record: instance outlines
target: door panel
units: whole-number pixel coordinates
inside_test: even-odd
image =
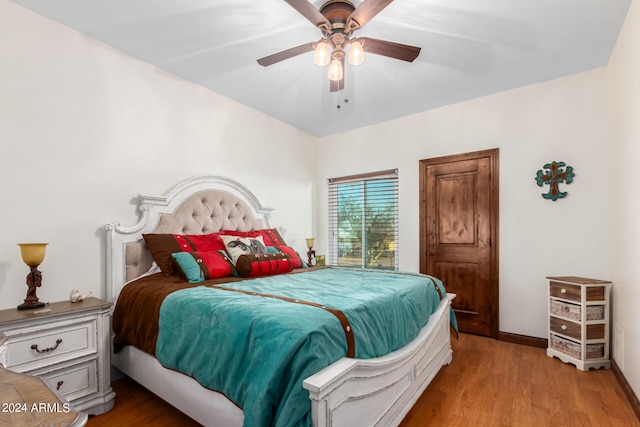
[[[420,173],[421,203],[420,211],[421,231],[421,272],[440,278],[449,292],[457,294],[453,304],[461,331],[494,337],[498,337],[498,274],[497,229],[498,202],[497,163],[498,150],[489,150],[421,161]]]
[[[434,262],[434,276],[446,283],[447,292],[456,293],[455,309],[477,314],[477,307],[475,307],[476,296],[475,292],[478,287],[478,263],[448,262]],[[463,290],[460,284],[468,284]]]
[[[473,197],[475,186],[475,180],[473,174],[463,174],[458,176],[452,175],[443,175],[442,178],[436,177],[435,189],[436,197],[436,205],[441,213],[435,219],[438,239],[437,240],[439,244],[467,244],[471,245],[475,244],[476,231],[474,218],[476,213],[468,209],[469,205],[473,208],[471,201]]]

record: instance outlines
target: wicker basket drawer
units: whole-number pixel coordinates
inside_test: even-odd
[[[572,320],[581,321],[581,315],[582,313],[581,306],[556,300],[551,300],[550,305],[550,314],[563,317]],[[586,320],[604,320],[604,305],[588,305],[586,308]]]
[[[585,347],[587,347],[587,352],[586,359],[596,359],[603,358],[604,356],[604,343],[601,343],[597,344],[589,344]]]
[[[577,359],[581,359],[582,357],[581,345],[570,340],[551,334],[551,348],[566,354]],[[586,355],[586,359],[598,359],[604,357],[604,343],[597,343],[595,344],[587,344],[586,347],[587,354]]]
[[[586,308],[587,313],[586,314],[586,320],[604,320],[605,316],[605,306],[603,305],[588,305]]]
[[[550,314],[556,316],[560,316],[565,318],[574,320],[579,321],[581,320],[581,306],[579,305],[567,303],[555,300],[551,300],[550,305]]]

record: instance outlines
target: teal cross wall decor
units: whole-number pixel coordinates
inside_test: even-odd
[[[542,187],[545,184],[549,185],[549,192],[541,194],[543,198],[555,201],[559,198],[563,198],[569,193],[559,191],[558,184],[563,183],[569,184],[572,182],[575,175],[571,166],[566,166],[565,162],[556,162],[554,161],[544,165],[542,169],[537,172],[536,181],[538,186]],[[565,165],[567,169],[562,169]],[[547,172],[543,171],[548,168]]]

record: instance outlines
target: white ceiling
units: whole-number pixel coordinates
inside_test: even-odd
[[[168,71],[256,109],[316,136],[323,136],[388,120],[449,104],[606,65],[611,54],[631,0],[396,0],[354,34],[422,47],[422,52],[412,64],[368,53],[364,64],[356,68],[346,65],[345,90],[330,94],[327,69],[314,66],[311,52],[265,68],[256,63],[256,59],[321,38],[320,31],[282,0],[11,0],[21,5]],[[310,2],[319,9],[323,0]]]

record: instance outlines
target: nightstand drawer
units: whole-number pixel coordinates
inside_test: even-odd
[[[560,334],[580,340],[582,340],[582,326],[580,323],[576,323],[563,319],[552,316],[550,316],[550,321],[549,323],[551,331]],[[588,340],[605,339],[605,326],[604,322],[599,324],[594,324],[586,325],[586,339]]]
[[[63,322],[41,325],[37,328],[23,330],[18,334],[12,335],[12,331],[4,332],[9,338],[7,360],[7,367],[15,371],[24,372],[63,361],[89,354],[96,353],[97,342],[96,321],[95,316],[71,323]]]
[[[37,375],[44,379],[50,384],[51,388],[64,397],[67,401],[72,402],[77,399],[91,394],[97,392],[98,388],[96,373],[97,371],[97,360],[93,359],[88,361],[64,367],[48,372],[41,373],[33,372]]]
[[[553,281],[550,281],[550,296],[578,302],[581,302],[581,286],[575,285]]]
[[[580,340],[581,340],[581,325],[567,320],[562,319],[552,316],[550,316],[549,320],[550,330],[557,333]]]

